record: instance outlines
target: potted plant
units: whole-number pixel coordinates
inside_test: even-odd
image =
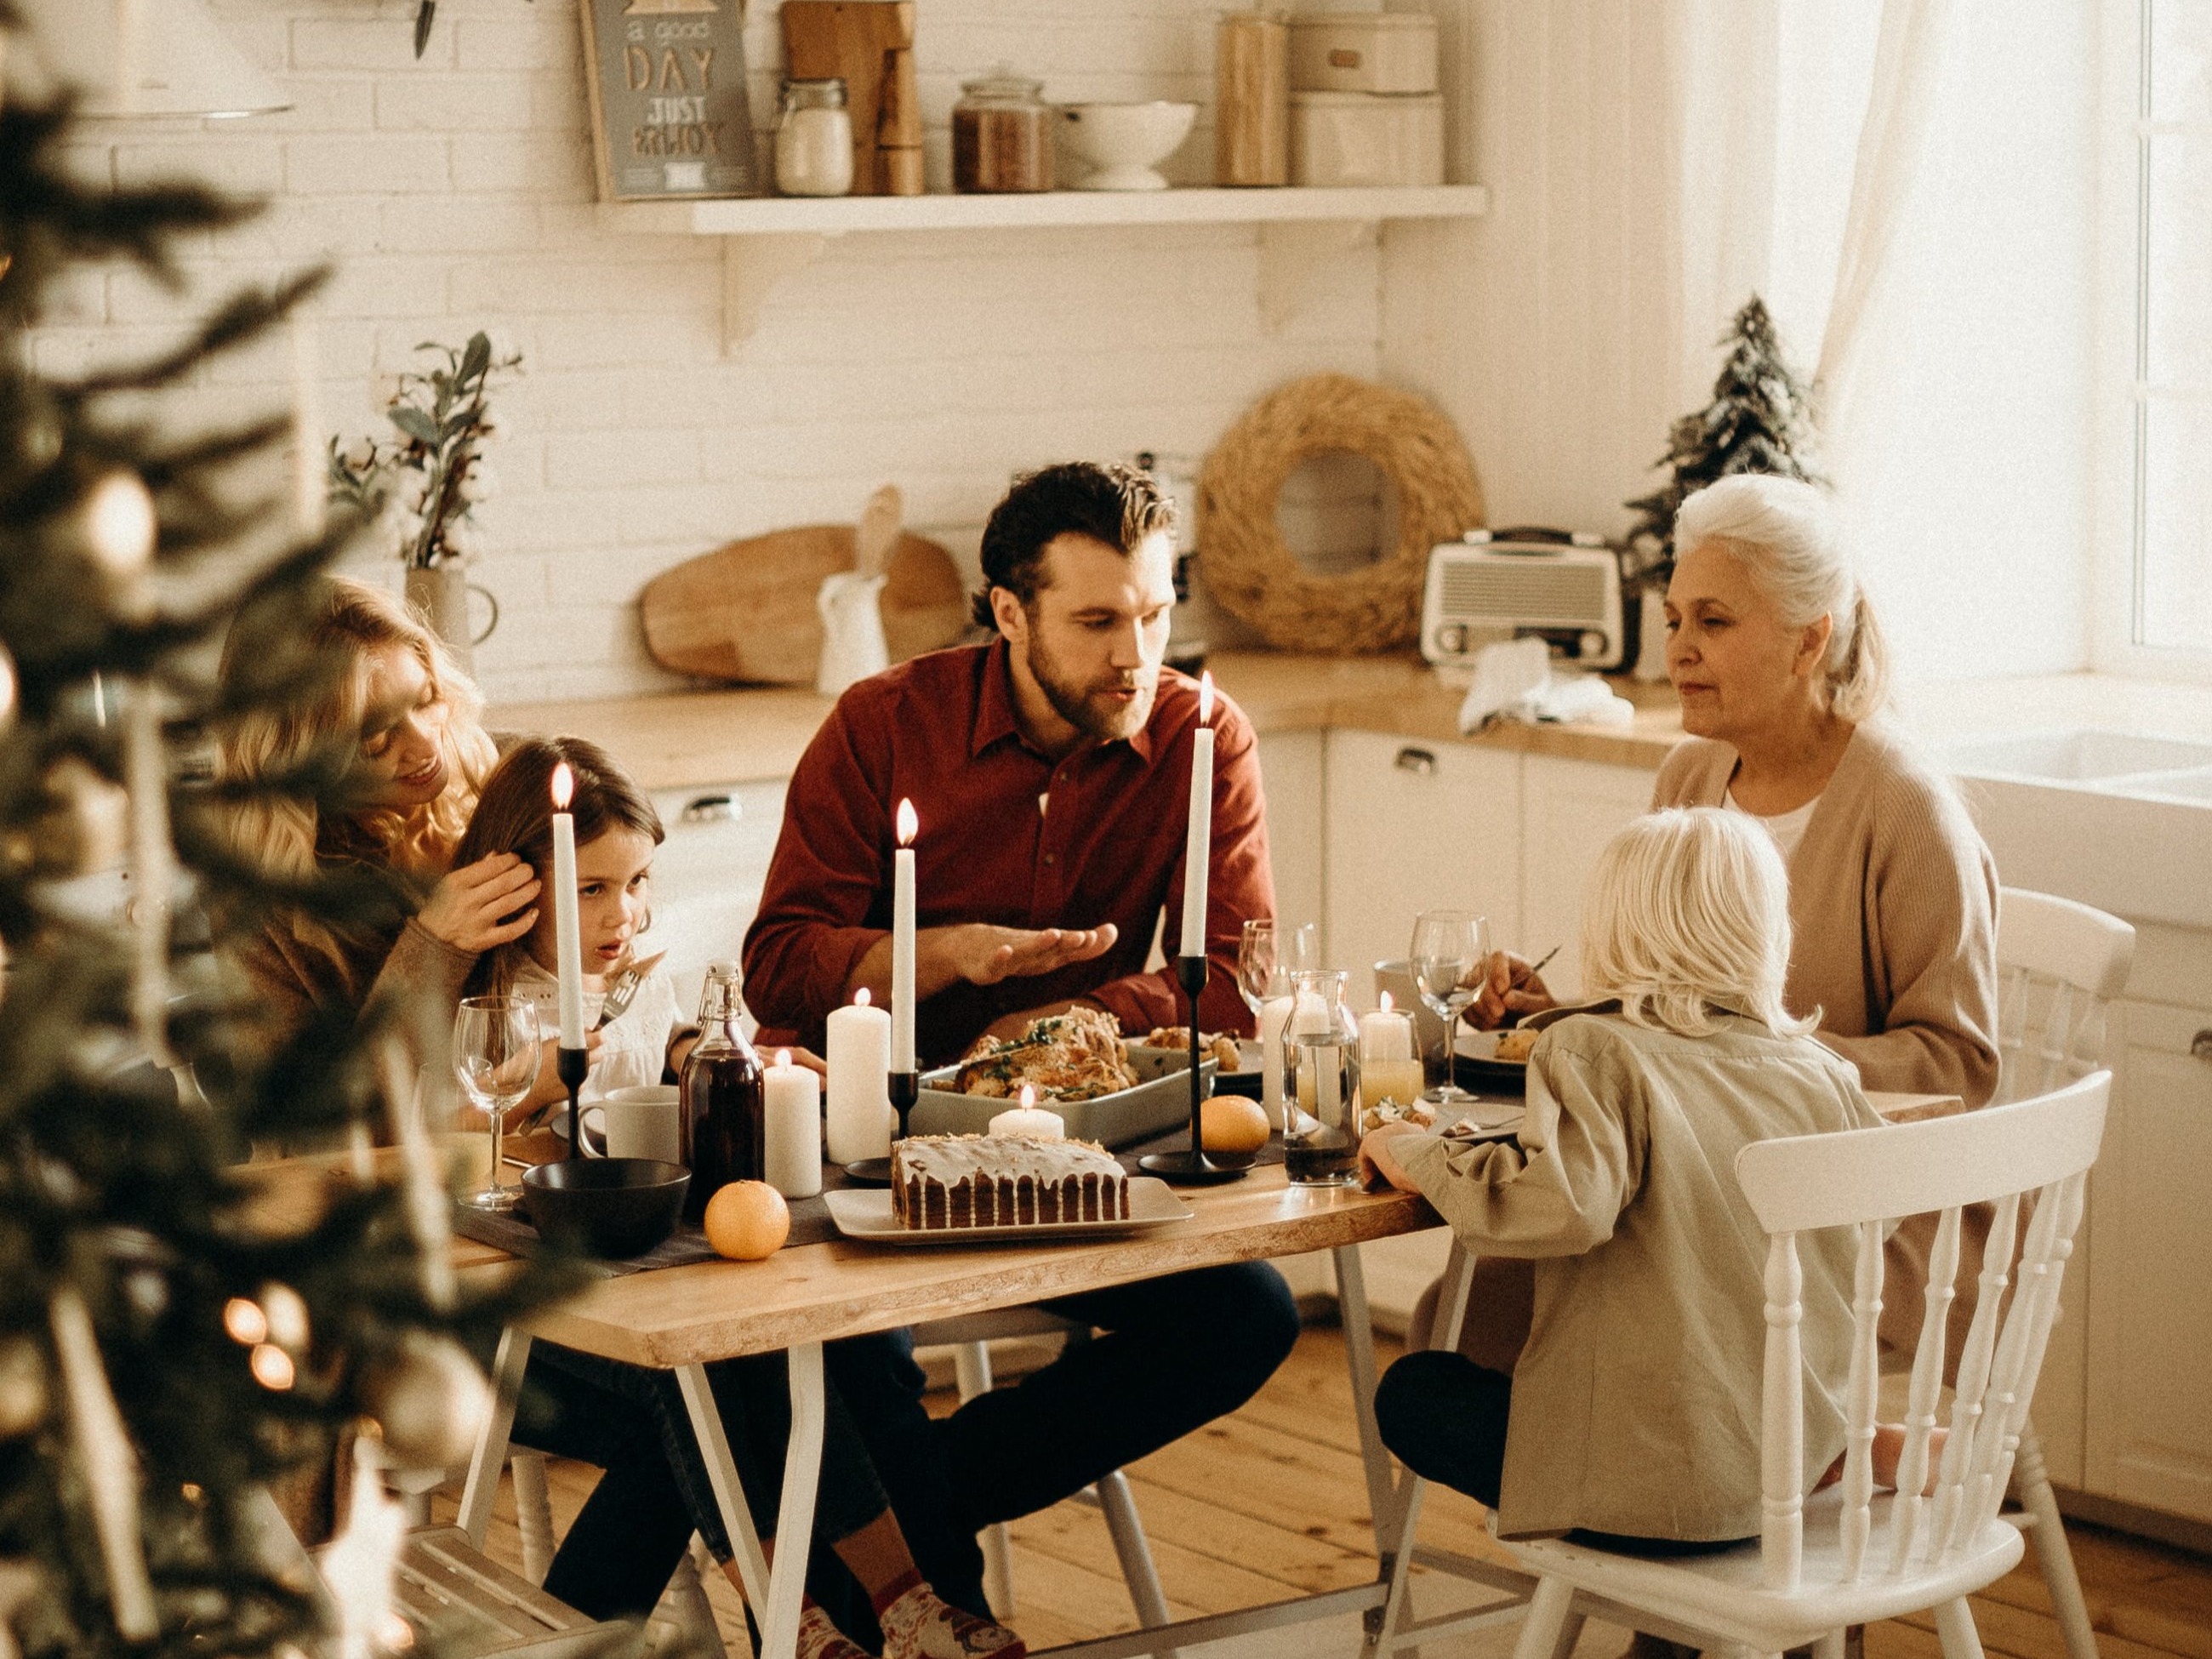
[[[496,351],[488,334],[479,331],[459,349],[427,342],[419,349],[441,360],[426,371],[403,373],[386,410],[394,439],[366,438],[350,450],[331,440],[328,471],[330,498],[376,520],[406,568],[405,595],[424,615],[465,668],[470,665],[471,647],[491,630],[477,635],[470,626],[465,562],[478,549],[472,508],[489,494],[492,478],[483,451],[495,431],[487,394],[493,374],[520,367],[519,353]]]

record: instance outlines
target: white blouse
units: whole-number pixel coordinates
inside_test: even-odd
[[[1779,850],[1785,867],[1790,861],[1820,800],[1818,795],[1796,810],[1768,817],[1750,812],[1737,802],[1731,791],[1723,798],[1726,809],[1750,818],[1766,830]]]
[[[657,966],[644,978],[630,1006],[601,1031],[602,1043],[592,1057],[587,1078],[578,1096],[582,1102],[599,1099],[619,1089],[661,1083],[669,1036],[684,1021],[672,978],[665,966]],[[520,966],[511,992],[536,1004],[543,1030],[557,1030],[558,988],[556,977],[532,960]],[[601,999],[587,993],[585,1010],[590,1018]]]

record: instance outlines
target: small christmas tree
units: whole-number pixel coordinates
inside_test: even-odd
[[[1654,465],[1671,469],[1668,483],[1653,494],[1625,503],[1638,518],[1629,532],[1631,547],[1638,552],[1644,580],[1663,580],[1673,567],[1673,521],[1685,498],[1723,477],[1741,473],[1766,473],[1814,483],[1824,483],[1814,466],[1817,442],[1807,383],[1788,366],[1771,316],[1757,295],[1740,310],[1721,343],[1729,353],[1707,408],[1680,417],[1670,429],[1668,452]]]
[[[247,918],[280,901],[338,925],[362,925],[407,901],[394,886],[363,878],[306,878],[280,893],[218,831],[227,799],[184,763],[198,742],[254,703],[298,696],[332,665],[313,662],[299,634],[306,588],[356,526],[345,521],[270,555],[242,547],[279,512],[258,479],[291,427],[283,416],[213,430],[175,431],[163,398],[210,360],[275,327],[318,276],[235,295],[168,351],[64,379],[42,371],[28,336],[56,280],[85,265],[128,261],[178,288],[182,241],[239,222],[252,209],[192,187],[113,188],[70,173],[67,105],[0,106],[0,929],[7,969],[0,1013],[0,1653],[45,1656],[257,1656],[303,1644],[363,1652],[390,1633],[319,1625],[306,1583],[265,1549],[264,1491],[292,1471],[327,1468],[348,1425],[380,1421],[386,1445],[434,1462],[483,1402],[484,1382],[466,1352],[550,1288],[549,1267],[485,1299],[453,1285],[444,1200],[427,1139],[400,1104],[416,1076],[392,1030],[337,1014],[272,1054],[189,921],[214,911]],[[303,1181],[280,1203],[243,1162],[255,1139],[362,1144],[369,1128],[399,1143],[406,1171]],[[234,616],[260,617],[252,688],[219,687],[210,664]],[[130,909],[84,896],[128,852]],[[343,756],[285,787],[317,799],[340,787]],[[378,1606],[380,1537],[349,1606]]]

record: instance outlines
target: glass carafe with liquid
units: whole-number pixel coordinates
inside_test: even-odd
[[[1283,1035],[1285,1164],[1288,1178],[1294,1185],[1348,1186],[1357,1182],[1358,1134],[1355,1115],[1359,1083],[1358,1026],[1343,998],[1349,975],[1340,970],[1314,970],[1295,974],[1292,1005]]]
[[[680,1076],[681,1152],[691,1176],[685,1200],[684,1218],[698,1222],[713,1195],[728,1182],[763,1179],[765,1156],[765,1076],[758,1056],[743,1033],[742,975],[736,961],[717,960],[708,969],[698,1018],[703,1033],[685,1060]]]

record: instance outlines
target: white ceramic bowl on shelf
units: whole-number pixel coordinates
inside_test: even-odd
[[[1155,191],[1168,188],[1168,181],[1155,167],[1181,144],[1194,125],[1198,106],[1194,103],[1157,100],[1139,102],[1089,102],[1060,106],[1060,131],[1072,153],[1094,170],[1074,186],[1079,189],[1108,191]]]

